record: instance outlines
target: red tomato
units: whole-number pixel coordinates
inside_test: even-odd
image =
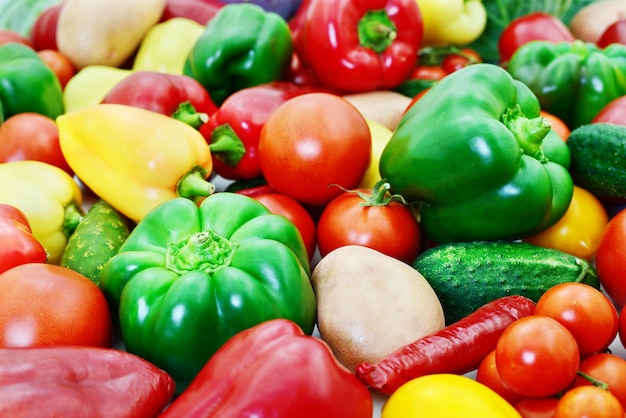
[[[91,280],[75,271],[61,266],[41,263],[31,263],[18,266],[0,274],[0,347],[34,347],[54,345],[74,345],[110,347],[112,342],[112,326],[110,313],[106,299],[98,287]]]
[[[539,299],[536,306],[535,314],[548,316],[558,321],[570,331],[577,342],[581,356],[587,355],[605,350],[613,341],[617,335],[618,329],[618,313],[612,302],[600,291],[586,284],[574,282],[569,282],[556,285],[547,290]]]
[[[76,73],[76,69],[70,59],[65,55],[58,51],[50,49],[44,49],[37,52],[39,56],[53,71],[56,75],[63,89],[67,83]]]
[[[549,317],[537,315],[532,315],[517,320],[508,327],[501,335],[496,346],[496,365],[502,379],[511,389],[526,397],[545,397],[552,396],[568,387],[576,376],[580,360],[580,353],[574,336],[562,325],[557,321]]]
[[[609,390],[620,402],[625,409],[626,407],[626,360],[614,354],[606,353],[596,353],[582,359],[579,368],[579,370],[592,378],[607,384]],[[571,387],[575,387],[594,384],[588,379],[578,374]]]
[[[617,43],[626,44],[626,18],[622,18],[614,22],[608,26],[602,34],[597,42],[597,45],[602,48],[604,48],[609,45],[613,43]]]
[[[32,48],[30,41],[18,33],[14,31],[6,29],[0,29],[0,46],[4,44],[11,43],[20,43],[28,46]]]
[[[507,62],[518,48],[529,41],[538,40],[557,42],[572,42],[576,39],[565,24],[558,18],[550,14],[542,12],[533,12],[513,20],[503,31],[499,39],[498,48],[501,62]]]
[[[579,418],[583,417],[606,418],[624,418],[624,410],[616,397],[606,390],[596,386],[581,386],[568,391],[560,398],[556,408],[554,418]]]
[[[626,306],[625,306],[620,310],[619,319],[618,334],[620,341],[622,344],[622,346],[626,348]]]
[[[570,129],[565,123],[562,119],[544,110],[540,110],[540,115],[547,119],[550,123],[554,131],[565,141],[566,141],[571,133]]]
[[[559,399],[555,397],[541,397],[537,398],[525,398],[515,404],[515,408],[523,418],[553,418]]]
[[[412,73],[409,79],[415,79],[432,80],[437,81],[442,79],[448,74],[442,67],[438,66],[420,65],[415,68]]]
[[[611,218],[604,231],[597,249],[595,260],[598,276],[604,290],[619,307],[626,305],[626,209],[623,209]]]
[[[367,122],[358,110],[346,100],[338,96],[326,93],[307,93],[290,99],[277,108],[268,118],[261,132],[258,151],[259,161],[262,173],[268,184],[279,192],[289,195],[302,203],[314,206],[324,206],[343,191],[335,185],[348,189],[357,187],[369,164],[371,152],[371,136]]]
[[[51,6],[42,12],[37,18],[31,28],[30,39],[35,50],[40,50],[47,49],[58,50],[56,36],[59,16],[64,2],[62,1],[57,4]]]
[[[478,382],[490,388],[508,402],[513,405],[522,400],[522,396],[514,391],[503,382],[498,372],[495,361],[495,348],[483,359],[478,368],[475,379]]]
[[[58,129],[55,121],[44,115],[31,112],[24,112],[9,117],[0,127],[0,163],[5,162],[27,160],[35,160],[45,162],[58,167],[73,176],[73,171],[69,166],[61,150]]]
[[[591,123],[612,123],[622,125],[626,125],[626,95],[617,98],[613,100],[604,106],[600,112],[594,117]]]
[[[447,55],[443,58],[441,66],[444,71],[448,74],[459,70],[469,65],[482,62],[482,59],[479,54],[475,51],[469,48],[464,48],[458,53],[452,53]]]
[[[263,204],[273,213],[281,215],[293,222],[300,232],[309,256],[309,260],[312,260],[316,250],[316,226],[312,217],[306,209],[296,200],[286,195],[278,193],[265,193],[258,195],[252,196]]]
[[[317,238],[320,255],[323,257],[333,250],[342,246],[351,245],[359,245],[374,249],[387,255],[411,264],[419,253],[421,233],[419,224],[409,207],[398,201],[392,199],[386,204],[376,204],[382,201],[383,195],[390,198],[384,187],[380,192],[372,193],[372,189],[363,189],[345,192],[335,198],[324,208],[317,225]]]

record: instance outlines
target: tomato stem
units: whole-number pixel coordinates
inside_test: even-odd
[[[608,390],[608,384],[593,377],[579,370],[576,373],[590,382],[595,386],[600,388],[604,390]]]

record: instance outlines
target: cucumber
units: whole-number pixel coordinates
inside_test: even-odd
[[[130,221],[104,200],[98,199],[90,208],[82,219],[69,239],[61,259],[60,265],[76,271],[87,277],[98,286],[104,264],[115,255],[130,233],[129,225]]]
[[[447,325],[456,322],[487,303],[503,296],[516,295],[524,296],[536,302],[543,293],[554,285],[565,282],[582,282],[599,289],[600,285],[596,270],[588,261],[555,249],[540,247],[529,243],[516,241],[476,241],[463,243],[450,243],[431,248],[420,254],[414,262],[413,267],[425,277],[439,298],[443,308]]]
[[[626,197],[626,126],[606,123],[596,123],[581,126],[572,131],[567,140],[567,144],[571,154],[570,173],[574,183],[590,192],[600,199],[611,198],[621,199]]]

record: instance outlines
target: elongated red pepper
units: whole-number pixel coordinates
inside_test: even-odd
[[[36,262],[45,263],[47,260],[47,254],[43,246],[33,235],[28,221],[24,213],[19,209],[11,205],[5,204],[0,204],[0,240],[2,244],[0,247],[0,273],[18,265]]]
[[[163,73],[155,71],[137,71],[126,77],[112,88],[103,99],[101,103],[110,103],[121,104],[138,107],[170,116],[187,123],[197,129],[204,124],[212,114],[216,112],[217,108],[206,89],[194,79],[188,76]]]
[[[495,348],[498,340],[503,331],[517,319],[533,314],[535,309],[535,302],[525,297],[516,295],[499,298],[483,306],[464,318],[431,335],[426,336],[398,349],[375,364],[362,363],[356,367],[356,376],[369,387],[385,394],[391,394],[408,381],[424,375],[439,373],[448,373],[463,374],[476,369],[484,357]]]
[[[400,84],[411,72],[415,65],[423,34],[423,23],[416,0],[366,0],[356,2],[352,0],[309,0],[300,7],[306,8],[294,17],[292,24],[295,50],[303,65],[310,68],[322,84],[342,92],[361,92],[382,89],[390,89]]]
[[[274,319],[262,323],[237,334],[229,340],[214,354],[187,388],[164,412],[159,418],[239,418],[243,417],[354,418],[371,418],[373,411],[372,395],[360,381],[336,360],[327,344],[321,340],[304,334],[296,324],[286,319]]]
[[[169,375],[152,364],[132,354],[114,349],[89,347],[58,346],[33,348],[0,349],[0,417],[99,417],[116,418],[139,417],[145,418],[156,417],[170,401],[174,392],[174,381]]]

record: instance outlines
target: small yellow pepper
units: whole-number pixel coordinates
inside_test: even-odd
[[[424,33],[422,46],[466,45],[477,39],[484,31],[487,20],[486,10],[481,0],[416,0],[422,16]]]
[[[58,264],[67,243],[68,238],[73,232],[82,217],[82,192],[72,177],[65,171],[53,165],[39,161],[25,160],[0,164],[0,203],[9,204],[18,208],[26,215],[35,238],[42,244],[48,255],[48,262],[52,264]]]
[[[63,92],[63,99],[66,113],[74,111],[92,105],[99,104],[106,95],[114,86],[132,73],[131,70],[124,69],[102,65],[91,65],[83,68],[70,79]]]
[[[61,149],[68,163],[79,179],[83,182],[97,195],[127,217],[137,222],[159,204],[178,196],[197,198],[207,196],[214,192],[214,186],[206,180],[212,171],[212,162],[210,149],[204,137],[195,129],[183,122],[162,114],[136,107],[114,104],[99,104],[59,116],[57,120]]]
[[[206,27],[193,20],[180,17],[176,17],[153,26],[148,32],[139,47],[133,65],[133,71],[155,71],[178,75],[182,75],[185,62],[191,50],[204,31]]]
[[[384,148],[389,141],[393,133],[393,131],[380,123],[372,120],[366,120],[371,133],[372,145],[370,163],[363,177],[359,186],[361,188],[373,188],[376,183],[381,179],[379,168],[380,157]]]

